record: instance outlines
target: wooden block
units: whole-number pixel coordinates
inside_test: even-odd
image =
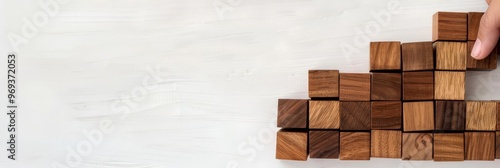
[[[467,17],[468,17],[467,13],[444,12],[438,12],[433,15],[432,33],[432,37],[433,41],[441,40],[450,41],[467,41]]]
[[[432,160],[433,156],[433,137],[432,133],[403,133],[402,158],[404,160]]]
[[[435,87],[434,85],[435,92],[435,96],[434,96],[436,100],[464,100],[465,98],[465,72],[461,71],[435,71],[434,77]]]
[[[437,161],[463,161],[464,159],[464,133],[435,133],[434,136],[434,160]]]
[[[332,131],[328,130],[330,131],[309,131],[309,148],[310,158],[338,158],[339,156],[339,131]]]
[[[500,131],[500,102],[498,102],[497,107],[497,130]]]
[[[309,80],[308,84],[309,90],[309,97],[314,98],[335,98],[339,97],[339,71],[337,70],[309,70]]]
[[[465,117],[466,105],[465,101],[436,101],[435,106],[435,119],[436,125],[435,129],[438,130],[447,130],[445,131],[454,130],[465,130]]]
[[[432,101],[426,101],[422,102],[404,102],[403,105],[403,127],[404,131],[426,131],[433,130],[434,128],[434,109],[433,107],[434,105]]]
[[[467,101],[466,104],[466,130],[485,131],[495,131],[496,129],[496,121],[497,115],[496,117],[497,109],[497,102],[475,101]]]
[[[371,81],[371,100],[401,100],[401,73],[372,73]]]
[[[310,100],[309,103],[309,128],[312,129],[339,129],[340,125],[339,101],[314,100]]]
[[[500,159],[500,131],[497,131],[496,134],[496,159]]]
[[[465,132],[465,160],[494,160],[495,158],[495,132]]]
[[[308,112],[308,100],[302,99],[279,99],[278,102],[278,114],[277,125],[278,127],[287,128],[307,128]]]
[[[371,128],[371,113],[370,102],[340,102],[340,130],[370,130]]]
[[[467,48],[467,42],[454,42],[438,41],[434,43],[434,45],[436,56],[436,70],[466,70],[467,65],[466,67],[467,53],[468,53]]]
[[[368,132],[340,132],[340,160],[370,160],[370,133]]]
[[[371,75],[367,73],[341,73],[340,76],[340,100],[345,101],[370,101],[370,81]]]
[[[371,129],[385,130],[390,129],[401,129],[402,113],[402,102],[400,101],[372,101],[371,104]]]
[[[468,15],[468,20],[467,18],[468,26],[468,40],[471,41],[475,41],[477,38],[477,34],[478,34],[481,17],[482,17],[484,13],[482,12],[469,12]]]
[[[401,158],[401,141],[402,133],[401,131],[385,130],[372,130],[371,133],[371,156],[373,157],[388,158]]]
[[[377,70],[401,70],[401,43],[399,42],[371,42],[370,45],[370,70],[374,71]]]
[[[308,133],[306,132],[297,132],[285,131],[281,130],[277,132],[276,151],[276,159],[289,160],[303,160],[303,161],[307,160],[308,155],[307,151],[308,139]]]
[[[432,71],[423,71],[421,72],[403,72],[403,100],[433,100],[434,98],[434,72]]]
[[[415,42],[413,43],[403,43],[402,46],[402,66],[403,71],[411,71],[430,70],[434,70],[434,58],[433,43],[431,42]]]
[[[497,48],[495,47],[491,53],[486,58],[482,60],[478,60],[474,59],[471,55],[472,49],[474,45],[475,41],[468,41],[468,45],[467,64],[467,69],[470,70],[493,70],[497,68]]]

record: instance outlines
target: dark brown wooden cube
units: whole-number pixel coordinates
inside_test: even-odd
[[[458,42],[442,41],[438,41],[434,43],[434,44],[436,59],[436,70],[466,70],[467,66],[466,67],[467,53],[467,42]]]
[[[431,42],[415,42],[413,43],[403,43],[402,46],[402,61],[403,71],[413,71],[430,70],[434,70],[434,58],[433,43]]]
[[[401,43],[399,42],[371,42],[370,45],[370,70],[374,71],[379,70],[400,70],[401,68],[401,46],[400,48]]]
[[[371,75],[368,73],[341,73],[340,76],[340,100],[343,101],[370,101],[370,81]]]
[[[371,128],[371,113],[370,102],[340,102],[340,114],[341,118],[340,123],[340,129],[343,130],[370,130]]]
[[[468,45],[467,64],[467,70],[493,70],[497,68],[497,48],[495,47],[491,53],[485,58],[481,60],[477,60],[472,57],[471,55],[472,49],[475,43],[475,41],[468,41]]]
[[[371,88],[371,100],[401,100],[401,73],[372,73],[371,81],[372,79]]]
[[[495,158],[495,132],[465,132],[465,160],[494,160]]]
[[[339,140],[340,136],[339,131],[333,131],[329,130],[325,131],[313,130],[315,131],[309,131],[309,148],[310,158],[338,158],[339,156]]]
[[[314,98],[335,98],[339,97],[339,71],[337,70],[309,70],[309,86],[308,84],[309,90],[309,97]]]
[[[500,102],[497,102],[497,130],[500,131]]]
[[[289,160],[300,160],[304,161],[307,160],[308,154],[308,149],[307,151],[308,143],[308,133],[306,132],[297,132],[281,130],[277,132],[276,151],[276,159]]]
[[[434,160],[437,161],[463,161],[464,159],[464,133],[435,133],[434,136]]]
[[[432,160],[433,156],[433,134],[431,133],[403,133],[402,159],[405,160]]]
[[[371,133],[371,156],[373,157],[386,158],[401,158],[401,145],[402,133],[401,131],[393,130],[372,130]]]
[[[432,71],[421,71],[419,72],[403,72],[403,100],[407,101],[410,100],[433,100],[434,98],[434,72]]]
[[[378,130],[397,129],[401,129],[402,113],[402,102],[400,101],[372,101],[371,104],[371,126],[372,130],[376,129]]]
[[[468,20],[467,18],[468,26],[468,40],[471,41],[475,41],[477,38],[481,17],[482,17],[484,13],[482,12],[469,12],[468,15]]]
[[[465,130],[465,117],[466,105],[465,101],[436,101],[435,104],[435,112],[436,130],[443,130],[447,131],[454,130],[462,131]]]
[[[496,159],[500,159],[500,131],[496,131]]]
[[[446,41],[467,41],[467,17],[468,17],[467,13],[445,12],[438,12],[433,15],[432,33],[432,37],[433,41],[441,40]]]
[[[340,132],[340,160],[370,160],[370,132]]]
[[[287,128],[307,128],[308,112],[308,100],[302,99],[279,99],[278,102],[278,114],[277,125],[278,127]]]

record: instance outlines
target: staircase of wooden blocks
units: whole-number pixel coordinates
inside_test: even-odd
[[[478,26],[482,13],[437,12],[433,17],[433,42],[425,42],[402,43],[395,41],[370,43],[370,73],[341,73],[337,70],[309,70],[309,99],[279,99],[277,126],[282,128],[277,133],[276,158],[287,160],[307,160],[307,158],[338,158],[342,160],[368,160],[372,157],[385,158],[400,158],[404,160],[428,160],[443,161],[488,160],[500,159],[500,102],[490,101],[465,101],[465,70],[496,70],[497,51],[493,51],[487,59],[475,60],[469,55],[477,37]]]

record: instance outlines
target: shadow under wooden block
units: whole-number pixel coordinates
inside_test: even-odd
[[[401,86],[402,88],[401,81],[401,73],[372,73],[371,82],[371,100],[401,100]]]
[[[370,81],[371,75],[368,73],[340,73],[340,100],[343,101],[370,101]]]
[[[308,154],[307,147],[308,149],[308,133],[306,132],[297,132],[281,130],[277,132],[276,151],[276,159],[289,160],[301,160],[303,161],[307,160]]]
[[[402,102],[400,101],[372,101],[371,104],[371,129],[385,130],[396,129],[401,129],[402,113]]]
[[[395,42],[371,42],[370,45],[370,69],[371,71],[382,70],[401,70],[401,44],[398,40],[398,42],[394,41]]]
[[[464,133],[435,133],[434,136],[434,160],[437,161],[463,161],[465,156],[464,151]]]
[[[468,45],[467,64],[467,70],[493,70],[497,68],[497,48],[495,47],[491,53],[487,57],[482,60],[477,60],[472,57],[471,54],[472,49],[474,45],[475,41],[468,41]]]
[[[463,71],[435,71],[434,77],[435,87],[434,85],[435,93],[434,99],[438,100],[464,100],[465,98],[465,72]]]
[[[495,132],[465,132],[465,160],[494,160],[495,158]]]
[[[438,42],[434,42],[434,46],[436,58],[436,70],[466,70],[467,50],[467,42],[458,42],[440,41],[436,41]]]
[[[452,41],[467,41],[467,17],[468,17],[467,13],[445,12],[438,12],[433,15],[432,34],[432,40],[435,41],[439,40]]]
[[[500,159],[500,131],[496,131],[496,159]]]
[[[309,128],[312,129],[339,129],[340,127],[340,118],[339,101],[327,100],[310,100],[309,103]]]
[[[435,104],[435,119],[436,125],[435,130],[454,131],[461,131],[465,130],[465,121],[466,105],[465,101],[436,101]]]
[[[315,130],[313,131],[309,131],[309,148],[310,158],[338,158],[339,156],[339,142],[340,138],[339,131],[325,130],[326,131]]]
[[[433,134],[431,133],[403,133],[402,158],[404,160],[432,160],[433,158]]]
[[[308,112],[308,100],[304,99],[279,99],[278,102],[278,110],[277,125],[278,127],[287,128],[307,128]]]
[[[339,97],[339,71],[337,70],[309,70],[309,79],[308,83],[309,93],[309,97],[314,98],[335,98]]]
[[[370,160],[370,132],[340,132],[340,160]]]
[[[340,130],[365,130],[367,131],[371,129],[371,113],[370,102],[340,102]]]
[[[469,12],[468,15],[468,20],[467,18],[468,26],[468,40],[471,41],[475,41],[477,38],[481,17],[482,17],[484,13],[482,12]]]
[[[407,101],[410,100],[433,100],[434,98],[434,72],[432,71],[422,71],[420,72],[403,72],[403,100]]]
[[[434,70],[434,58],[433,43],[431,42],[415,42],[413,43],[403,43],[402,46],[402,67],[403,71],[413,71],[430,70]]]
[[[425,101],[423,102],[403,102],[403,129],[405,132],[410,131],[429,131],[434,130],[434,103],[431,101]]]
[[[494,131],[496,130],[497,108],[497,102],[479,101],[466,101],[466,130],[479,131]]]
[[[371,133],[371,156],[373,157],[386,158],[401,158],[401,143],[402,133],[401,131],[389,130],[372,130]]]

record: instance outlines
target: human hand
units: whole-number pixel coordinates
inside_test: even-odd
[[[472,50],[471,55],[473,58],[481,60],[488,56],[493,49],[495,48],[497,43],[499,39],[500,31],[500,4],[499,0],[485,0],[489,6],[487,10],[481,19],[477,38],[474,46]]]

